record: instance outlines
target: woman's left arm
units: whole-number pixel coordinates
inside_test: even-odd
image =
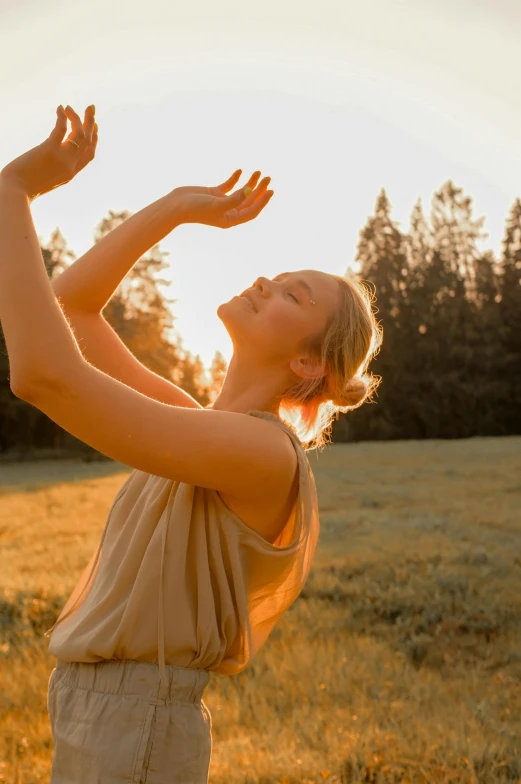
[[[42,381],[69,377],[76,372],[79,364],[85,362],[82,356],[72,331],[55,297],[44,264],[30,209],[30,201],[26,192],[13,180],[0,174],[0,320],[9,357],[11,391],[18,396]]]
[[[37,197],[71,181],[94,158],[97,138],[97,129],[94,119],[94,105],[86,108],[84,122],[68,105],[64,110],[61,105],[56,111],[55,127],[44,141],[16,158],[0,170],[0,318],[9,357],[11,390],[18,396],[44,380],[54,383],[57,379],[70,378],[85,361],[82,356],[72,331],[57,301],[45,268],[30,209],[31,202]],[[73,128],[65,140],[68,119]]]

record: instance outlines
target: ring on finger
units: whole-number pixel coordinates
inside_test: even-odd
[[[79,148],[79,144],[75,141],[73,139],[69,139],[66,141],[70,142],[77,150]]]

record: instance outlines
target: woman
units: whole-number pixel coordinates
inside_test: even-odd
[[[234,351],[224,384],[212,407],[204,409],[183,390],[146,369],[129,353],[100,313],[135,260],[178,225],[193,222],[225,228],[254,219],[274,194],[256,171],[245,188],[226,196],[240,178],[240,169],[219,188],[179,187],[116,228],[51,284],[46,277],[29,206],[35,197],[71,180],[94,156],[98,138],[93,106],[86,110],[83,123],[73,109],[58,107],[56,125],[47,140],[8,164],[0,173],[0,316],[9,356],[11,390],[85,443],[134,468],[114,499],[98,548],[53,627],[49,650],[58,659],[49,681],[48,702],[54,745],[51,784],[70,782],[206,783],[211,755],[211,716],[202,696],[211,672],[223,675],[241,672],[263,645],[281,615],[297,598],[309,573],[319,531],[316,490],[306,451],[324,445],[334,413],[355,408],[369,398],[380,380],[365,372],[383,337],[371,308],[371,298],[363,285],[315,270],[283,273],[270,280],[260,276],[252,287],[219,306],[217,313],[231,335]],[[64,142],[68,118],[73,129]]]

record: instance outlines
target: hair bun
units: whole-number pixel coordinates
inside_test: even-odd
[[[334,405],[341,407],[354,407],[359,405],[366,398],[368,391],[368,386],[366,381],[359,377],[353,377],[342,391],[333,398],[331,399]]]

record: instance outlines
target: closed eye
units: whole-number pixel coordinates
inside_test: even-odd
[[[292,297],[294,297],[293,298],[297,304],[301,304],[300,303],[296,296],[290,292],[288,292],[288,295]],[[277,277],[273,278],[273,281],[278,281],[279,279],[280,278]]]

